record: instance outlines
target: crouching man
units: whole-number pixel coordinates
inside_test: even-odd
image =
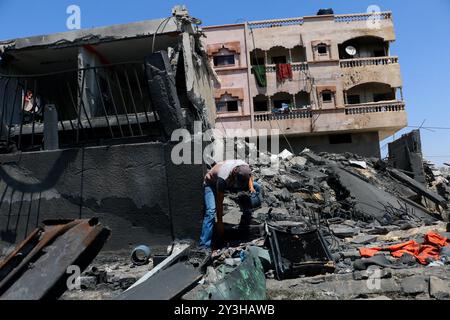
[[[229,191],[233,193],[244,191],[250,192],[250,196],[239,197],[239,203],[242,213],[241,222],[241,226],[244,227],[250,223],[251,218],[252,208],[259,206],[261,203],[260,195],[261,191],[259,184],[253,181],[252,173],[249,165],[245,162],[241,160],[228,160],[218,163],[207,173],[204,179],[204,192],[205,212],[200,240],[200,248],[210,249],[215,221],[217,216],[216,230],[220,238],[224,235],[223,214],[223,204],[225,191]]]

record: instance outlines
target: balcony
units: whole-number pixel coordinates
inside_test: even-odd
[[[292,69],[293,72],[300,71],[304,71],[308,70],[308,63],[306,62],[293,62],[295,63],[291,63]],[[275,73],[276,71],[276,65],[274,64],[269,64],[265,66],[266,70],[266,73]]]
[[[248,23],[248,24],[251,29],[268,28],[281,27],[285,26],[298,25],[302,25],[304,21],[302,17],[298,18],[295,18],[277,19],[258,21],[253,21]]]
[[[300,119],[311,118],[312,114],[311,110],[307,109],[303,110],[297,110],[287,113],[258,113],[254,115],[254,120],[255,122],[259,122],[277,120],[283,120]]]
[[[379,132],[381,139],[403,128],[407,125],[407,118],[405,110],[405,103],[402,101],[384,101],[386,102],[366,103],[354,105],[348,105],[344,108],[328,110],[313,110],[309,109],[297,110],[282,114],[270,113],[256,113],[253,117],[255,129],[279,129],[282,134],[302,135],[316,133],[331,133],[348,132],[375,131]]]
[[[353,68],[357,67],[376,66],[389,65],[393,64],[397,64],[399,60],[397,56],[393,56],[389,57],[374,57],[364,58],[350,59],[346,59],[340,60],[340,67],[343,68]]]
[[[298,25],[303,25],[305,21],[305,18],[310,19],[315,18],[319,18],[322,16],[311,16],[309,17],[286,18],[284,19],[275,19],[259,21],[253,21],[248,23],[249,27],[252,29],[271,28],[287,26]],[[392,20],[392,12],[376,12],[374,13],[345,14],[341,15],[334,15],[334,21],[338,23],[344,23],[365,21],[372,20]]]
[[[394,101],[390,102],[386,102],[366,103],[354,105],[346,105],[345,112],[346,115],[353,115],[362,114],[375,113],[394,112],[405,111],[405,103],[402,101]]]
[[[335,15],[335,22],[342,22],[346,23],[351,22],[355,22],[372,20],[388,20],[392,19],[392,13],[390,12],[376,12],[374,13],[369,13],[351,14],[339,15]]]

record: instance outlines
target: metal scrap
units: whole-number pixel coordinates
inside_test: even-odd
[[[44,221],[42,225],[36,229],[8,256],[0,264],[0,300],[25,300],[56,299],[67,290],[67,280],[70,275],[68,271],[69,266],[78,267],[80,272],[84,270],[96,256],[109,236],[111,231],[98,223],[97,217],[92,219]]]

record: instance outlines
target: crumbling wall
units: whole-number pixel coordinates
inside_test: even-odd
[[[402,170],[411,177],[419,182],[424,183],[426,182],[423,164],[421,143],[420,130],[414,130],[409,133],[404,135],[400,138],[391,143],[388,144],[389,156],[389,164],[393,167]]]
[[[189,164],[177,166],[170,161],[171,144],[153,143],[143,143],[112,146],[107,146],[16,154],[0,155],[0,179],[0,247],[19,242],[43,220],[59,218],[63,219],[84,218],[97,216],[103,224],[111,228],[113,235],[105,248],[113,250],[127,249],[134,244],[167,245],[175,238],[197,238],[202,217],[202,184],[203,170],[202,165]]]

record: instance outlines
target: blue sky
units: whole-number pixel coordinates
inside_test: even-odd
[[[200,18],[205,25],[211,25],[263,19],[314,15],[319,8],[333,8],[336,13],[347,13],[366,12],[369,5],[377,5],[383,10],[393,11],[397,40],[392,49],[392,55],[399,55],[404,83],[404,94],[407,105],[410,126],[420,126],[425,119],[424,127],[450,127],[450,0],[409,1],[403,0],[287,0],[280,1],[252,0],[227,0],[223,1],[191,0],[178,1],[132,0],[125,1],[107,0],[57,0],[22,1],[0,0],[0,39],[5,39],[66,31],[66,8],[73,3],[81,7],[82,28],[85,28],[157,18],[169,16],[173,5],[182,3],[187,5],[191,15]],[[439,164],[443,162],[450,163],[450,129],[442,130],[436,129],[432,131],[422,129],[422,142],[425,156]],[[396,135],[397,137],[413,128],[408,128]]]

